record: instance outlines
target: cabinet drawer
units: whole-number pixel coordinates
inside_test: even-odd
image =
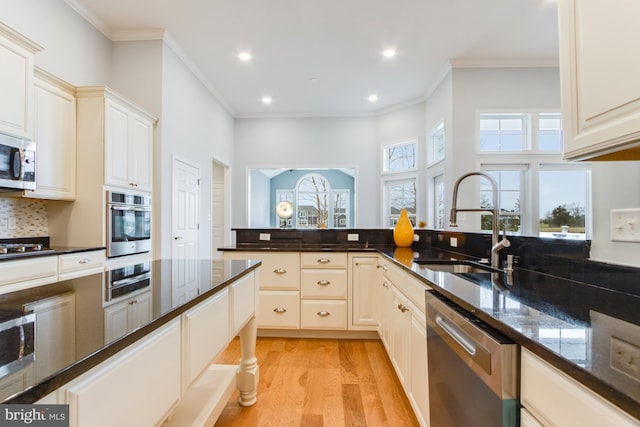
[[[0,265],[0,285],[2,285],[0,293],[10,292],[28,287],[42,285],[57,281],[57,266],[58,261],[56,256],[40,256],[32,258],[19,260],[3,261]]]
[[[422,312],[424,314],[426,310],[425,307],[425,290],[430,288],[423,283],[408,274],[406,284],[406,295]]]
[[[343,269],[303,269],[301,272],[301,298],[347,298],[347,270]]]
[[[260,289],[289,290],[299,290],[300,272],[300,258],[298,253],[276,252],[257,252],[229,251],[224,254],[224,259],[241,259],[245,260],[249,259],[262,260],[262,266],[260,270]]]
[[[521,403],[532,415],[544,425],[574,427],[605,426],[640,426],[640,421],[634,419],[620,409],[527,350],[523,349],[521,357]]]
[[[347,253],[318,252],[311,252],[309,253],[301,253],[301,268],[347,268]]]
[[[91,274],[95,272],[101,272],[104,268],[106,257],[104,249],[99,251],[92,251],[77,253],[62,255],[58,256],[58,273],[60,278],[65,280],[83,275]]]
[[[304,329],[346,329],[347,309],[347,304],[346,300],[301,300],[301,327]]]
[[[258,320],[258,328],[271,328],[298,329],[300,324],[299,291],[274,291],[266,290],[260,292],[260,306]]]
[[[380,263],[384,276],[396,286],[396,287],[404,292],[406,288],[407,273],[400,267],[396,265],[391,261],[387,259],[381,258]]]

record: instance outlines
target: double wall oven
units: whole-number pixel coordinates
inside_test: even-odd
[[[151,251],[151,197],[142,195],[108,191],[107,196],[107,255],[109,258],[147,252]]]

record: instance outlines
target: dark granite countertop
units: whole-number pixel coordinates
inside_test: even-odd
[[[0,403],[33,403],[165,324],[190,308],[201,302],[259,266],[260,261],[218,261],[200,260],[197,295],[191,299],[185,295],[186,300],[175,294],[175,289],[172,284],[172,260],[157,260],[150,263],[151,277],[149,285],[119,298],[108,300],[105,295],[105,282],[107,274],[94,274],[78,278],[0,295],[0,310],[24,310],[24,305],[62,296],[73,296],[74,303],[75,333],[70,340],[67,331],[55,329],[52,333],[59,333],[60,337],[54,337],[48,342],[74,342],[73,356],[67,357],[64,367],[44,378],[35,378],[35,374],[24,375],[28,382],[23,391],[16,394],[8,394],[3,383],[10,380],[11,376],[0,378]],[[144,293],[151,298],[151,317],[148,322],[119,337],[107,338],[105,319],[105,311],[110,307],[131,297],[140,297]],[[56,359],[56,355],[46,354],[47,359]],[[46,356],[38,356],[38,349],[36,346],[36,359]],[[60,352],[67,351],[61,347]],[[58,360],[66,356],[61,355]]]
[[[464,255],[428,248],[398,251],[394,246],[362,247],[326,246],[313,248],[308,246],[271,248],[249,245],[222,250],[257,251],[261,250],[296,251],[330,250],[344,252],[377,251],[388,256],[439,293],[489,325],[636,417],[640,419],[640,379],[631,365],[625,374],[625,361],[611,361],[611,340],[619,340],[640,349],[640,296],[637,286],[629,286],[629,276],[608,275],[597,284],[583,282],[517,267],[511,276],[503,272],[492,273],[451,273],[433,270],[413,261],[436,263],[468,262],[473,263],[479,260]]]

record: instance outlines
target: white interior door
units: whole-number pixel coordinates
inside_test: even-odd
[[[172,200],[172,287],[172,303],[181,303],[195,296],[198,290],[198,248],[199,218],[199,201],[200,197],[199,178],[199,169],[180,160],[174,158],[172,174],[173,179]]]

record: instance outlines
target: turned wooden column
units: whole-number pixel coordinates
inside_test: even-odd
[[[257,331],[257,321],[254,315],[241,330],[239,334],[241,350],[241,357],[236,379],[237,381],[237,388],[240,393],[240,405],[245,406],[251,406],[257,401],[257,387],[259,379],[259,367],[255,355]]]

